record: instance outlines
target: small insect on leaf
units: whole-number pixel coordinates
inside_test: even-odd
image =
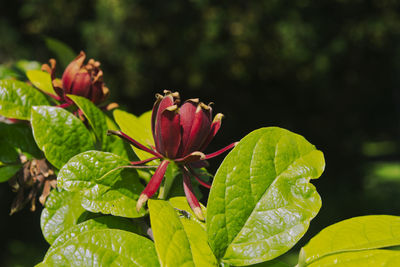
[[[191,215],[190,213],[184,210],[183,210],[176,208],[175,209],[178,213],[180,218],[183,218],[190,219]]]

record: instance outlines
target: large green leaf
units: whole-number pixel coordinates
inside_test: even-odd
[[[207,242],[207,235],[203,227],[198,223],[184,216],[179,217],[176,211],[169,202],[161,200],[149,200],[149,207],[151,224],[156,248],[159,259],[162,266],[219,266]]]
[[[10,165],[0,166],[0,184],[1,182],[5,182],[7,181],[15,175],[22,166],[22,164],[12,164],[14,165]]]
[[[86,266],[159,266],[157,257],[153,242],[146,238],[127,231],[115,229],[94,229],[96,230],[87,231],[76,236],[72,237],[62,244],[51,250],[45,257],[44,261],[38,266],[77,266],[81,267]]]
[[[339,222],[324,229],[318,234],[305,246],[301,250],[299,261],[299,266],[304,266],[316,262],[329,255],[331,259],[337,254],[339,260],[343,255],[339,254],[343,252],[366,250],[395,246],[400,245],[400,216],[379,215],[357,217]]]
[[[8,118],[12,118],[24,120],[29,120],[31,117],[31,107],[37,105],[48,105],[49,103],[45,95],[36,89],[30,86],[23,82],[15,80],[0,80],[0,115],[4,116]]]
[[[107,126],[105,116],[103,112],[97,107],[88,99],[84,97],[75,95],[67,95],[78,107],[84,114],[93,130],[95,134],[96,138],[101,145],[102,149],[105,147],[104,142],[106,138],[107,132]]]
[[[135,169],[119,168],[129,164],[129,161],[114,154],[106,152],[94,151],[89,151],[80,154],[70,159],[66,165],[60,171],[58,177],[58,186],[70,191],[79,192],[82,197],[81,203],[84,208],[93,212],[100,212],[106,214],[111,214],[124,217],[140,217],[144,215],[144,210],[138,213],[135,209],[139,195],[143,189],[143,185],[139,181],[139,177]]]
[[[60,168],[73,156],[80,153],[94,148],[93,139],[83,123],[71,113],[61,108],[46,106],[37,106],[32,108],[32,116],[31,121],[34,137],[39,147],[45,154],[48,161],[56,167]]]
[[[254,131],[241,140],[239,144],[230,152],[221,165],[215,176],[209,197],[207,211],[207,228],[209,243],[216,256],[227,263],[235,265],[248,265],[272,259],[282,254],[291,248],[304,234],[307,230],[311,219],[315,217],[321,206],[321,200],[314,186],[309,183],[310,179],[318,178],[322,173],[325,165],[323,154],[301,136],[280,128],[270,127]]]
[[[39,70],[29,70],[25,73],[34,86],[46,93],[54,95],[57,95],[53,88],[51,77],[49,73]]]
[[[41,226],[42,232],[46,240],[51,244],[52,244],[57,237],[66,230],[75,225],[80,217],[86,210],[80,205],[80,195],[75,192],[62,191],[52,190],[47,200],[46,199],[45,207],[42,212],[41,217]]]
[[[131,219],[113,216],[100,216],[102,217],[97,217],[83,222],[72,226],[57,237],[54,241],[51,246],[47,252],[48,255],[54,250],[60,246],[61,246],[70,239],[75,237],[85,232],[90,231],[101,229],[118,229],[128,231],[134,233],[142,233],[137,225],[133,223]]]
[[[151,111],[144,113],[139,117],[124,111],[116,109],[118,110],[114,110],[113,115],[116,122],[122,131],[132,138],[144,145],[149,146],[154,146],[154,142],[151,131]],[[133,147],[134,150],[137,156],[142,160],[153,157],[153,155]]]
[[[358,251],[350,252],[346,252],[335,255],[327,256],[318,261],[314,262],[306,266],[315,267],[343,266],[350,267],[396,267],[400,266],[400,251],[374,249],[372,250]]]

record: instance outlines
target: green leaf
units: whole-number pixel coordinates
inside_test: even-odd
[[[25,73],[34,86],[46,93],[52,94],[53,95],[57,95],[53,88],[51,77],[49,73],[39,70],[30,70]]]
[[[39,147],[44,153],[48,161],[56,167],[60,168],[73,156],[80,153],[94,148],[93,139],[83,123],[71,113],[61,108],[46,106],[37,106],[32,108],[32,117],[31,121],[34,137]]]
[[[84,97],[75,95],[67,95],[82,111],[87,119],[95,134],[96,138],[101,145],[103,151],[105,145],[105,141],[107,137],[107,131],[108,129],[106,121],[105,115],[99,108],[95,106],[95,104],[88,99]]]
[[[207,235],[203,227],[198,223],[185,217],[178,217],[177,213],[171,204],[166,201],[160,200],[149,200],[149,207],[151,224],[156,248],[159,259],[162,266],[219,266],[207,242]]]
[[[118,109],[113,112],[114,118],[121,130],[123,132],[132,138],[144,145],[149,146],[154,146],[154,142],[151,130],[151,111],[144,113],[139,117],[124,111]],[[143,160],[154,156],[137,148],[132,147],[138,157]]]
[[[0,137],[1,143],[8,143],[4,145],[13,147],[17,151],[24,154],[29,157],[43,158],[43,154],[37,146],[32,133],[32,129],[29,124],[22,123],[8,124],[0,123]],[[0,148],[2,151],[5,148]]]
[[[48,37],[46,37],[45,40],[46,45],[49,50],[54,53],[58,61],[60,61],[62,67],[66,68],[69,63],[75,58],[77,54],[70,47],[64,43],[56,39]]]
[[[352,218],[332,225],[322,230],[321,232],[311,239],[309,243],[301,249],[299,264],[303,266],[315,262],[324,257],[344,252],[366,250],[395,246],[400,244],[400,216],[380,215],[371,215]],[[338,258],[342,257],[338,254]]]
[[[207,228],[209,243],[216,256],[228,264],[237,265],[249,265],[272,259],[282,254],[291,248],[304,234],[307,230],[311,219],[315,217],[321,206],[321,200],[314,186],[309,183],[310,179],[318,178],[323,172],[325,164],[323,154],[301,136],[280,128],[271,127],[257,130],[244,137],[240,142],[227,156],[216,173],[209,197],[207,211]]]
[[[1,182],[5,182],[7,181],[15,175],[22,166],[21,164],[17,164],[13,165],[10,165],[0,166],[0,184]]]
[[[78,220],[85,210],[80,204],[80,196],[78,193],[65,191],[58,191],[55,189],[51,191],[51,192],[47,200],[46,199],[45,207],[42,212],[41,217],[41,226],[42,232],[47,242],[52,244],[57,237],[66,230],[73,226],[77,224]]]
[[[306,266],[315,267],[339,266],[354,267],[365,266],[367,267],[371,266],[375,267],[379,266],[386,267],[396,267],[400,266],[400,251],[384,250],[377,249],[375,250],[368,250],[362,251],[346,252],[338,254],[327,256]]]
[[[100,212],[106,214],[112,214],[118,216],[134,218],[144,216],[144,210],[138,213],[135,209],[139,195],[143,189],[143,185],[139,181],[139,177],[135,169],[120,168],[129,164],[129,161],[114,154],[106,152],[94,151],[89,151],[80,154],[70,159],[66,165],[60,171],[58,177],[58,186],[63,188],[68,191],[79,192],[82,197],[81,203],[84,208],[92,212]]]
[[[69,98],[74,101],[77,106],[81,109],[88,121],[95,134],[96,138],[100,144],[101,150],[114,153],[128,159],[130,157],[135,157],[128,153],[129,145],[119,138],[115,136],[107,136],[107,129],[117,130],[118,129],[114,122],[110,119],[92,102],[86,98],[80,96],[74,95],[68,95]]]
[[[12,118],[24,120],[29,120],[31,117],[31,107],[37,105],[48,105],[49,102],[44,94],[32,87],[23,82],[14,80],[0,80],[0,115],[4,116],[8,118]]]
[[[159,266],[159,265],[153,242],[146,238],[127,231],[114,229],[97,229],[88,231],[71,238],[61,245],[51,250],[45,257],[42,266],[106,266]]]
[[[134,233],[141,233],[139,227],[133,223],[130,219],[120,217],[110,216],[100,216],[102,217],[97,217],[83,222],[72,226],[57,237],[52,244],[50,248],[47,252],[48,255],[54,250],[72,238],[75,238],[76,236],[88,231],[91,231],[101,229],[118,229],[128,231]]]
[[[10,144],[9,143],[7,139],[2,138],[1,140],[0,138],[0,162],[7,163],[15,163],[19,162],[19,155],[15,147]]]

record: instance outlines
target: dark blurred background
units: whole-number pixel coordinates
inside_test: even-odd
[[[343,219],[364,214],[390,214],[399,215],[400,211],[400,22],[400,1],[391,0],[281,1],[274,0],[254,1],[157,0],[153,1],[125,0],[71,1],[65,0],[17,0],[0,2],[0,64],[11,64],[21,59],[34,60],[42,63],[55,56],[45,43],[46,37],[52,37],[70,46],[77,53],[81,50],[102,63],[106,83],[111,92],[111,100],[120,103],[123,108],[137,115],[152,108],[154,94],[164,89],[179,90],[183,99],[198,97],[205,102],[215,102],[214,110],[225,114],[222,130],[210,146],[209,152],[241,138],[251,131],[264,126],[279,126],[303,135],[325,153],[326,170],[322,177],[314,182],[323,200],[322,210],[312,222],[309,231],[294,251],[324,227]],[[9,218],[9,207],[14,196],[6,183],[0,185],[0,251],[1,266],[29,266],[40,261],[48,247],[41,235],[39,222],[40,210],[31,214],[27,209]],[[218,158],[212,162],[214,172],[222,158]]]

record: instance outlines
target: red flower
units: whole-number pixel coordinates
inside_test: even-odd
[[[199,165],[204,164],[206,160],[216,156],[235,146],[236,142],[212,154],[206,155],[203,152],[220,128],[223,115],[219,112],[212,121],[212,109],[210,105],[206,105],[197,99],[189,99],[179,108],[179,104],[180,100],[177,92],[164,91],[164,96],[157,94],[157,99],[153,107],[151,124],[155,147],[151,148],[145,146],[139,143],[122,132],[109,130],[109,134],[115,134],[128,141],[136,147],[154,155],[154,157],[138,162],[132,162],[132,165],[143,164],[156,159],[162,160],[156,171],[139,198],[137,205],[137,210],[140,210],[143,204],[156,193],[164,177],[168,164],[172,161],[176,163],[180,168],[182,172],[184,189],[186,197],[191,208],[199,219],[204,220],[200,205],[197,199],[194,195],[190,179],[190,174],[204,186],[210,188],[210,185],[200,179],[195,173],[192,168],[194,164]]]
[[[103,78],[103,73],[100,68],[100,63],[91,58],[86,65],[83,64],[86,57],[85,53],[82,50],[79,55],[68,65],[63,74],[61,81],[55,78],[55,72],[56,62],[54,59],[50,59],[50,66],[47,64],[42,65],[42,70],[47,71],[51,75],[53,82],[53,86],[58,95],[59,96],[52,96],[59,101],[64,102],[65,106],[72,104],[71,100],[67,98],[66,94],[72,94],[82,96],[87,98],[97,105],[103,102],[107,97],[109,92],[108,88],[104,85]]]

